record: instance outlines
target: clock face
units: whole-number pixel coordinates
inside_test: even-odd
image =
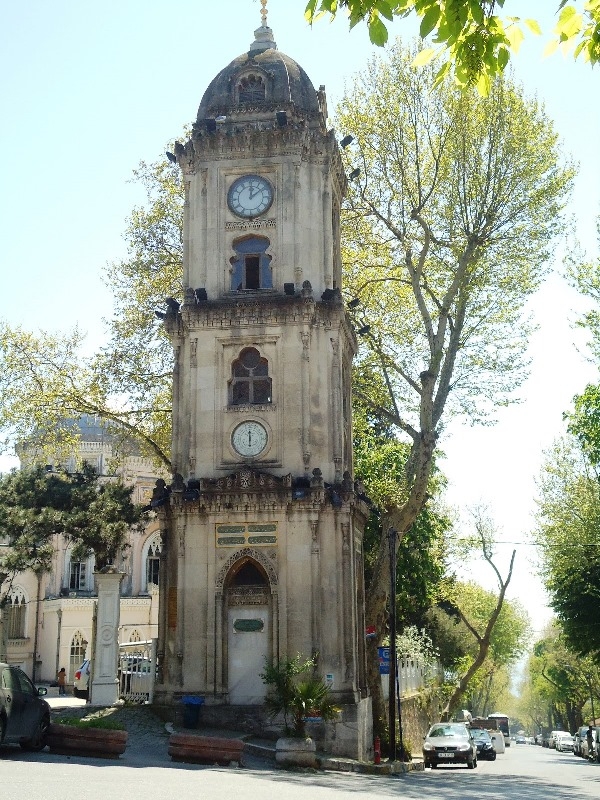
[[[245,457],[253,457],[258,455],[265,449],[268,439],[268,435],[266,430],[260,423],[252,421],[246,421],[237,426],[234,430],[231,439],[233,447],[238,454]]]
[[[273,188],[269,181],[259,175],[247,175],[235,180],[228,191],[228,205],[232,212],[241,217],[250,218],[258,216],[265,212],[270,207],[273,200]]]

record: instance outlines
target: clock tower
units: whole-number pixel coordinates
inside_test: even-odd
[[[266,660],[314,656],[317,673],[329,684],[336,703],[343,709],[339,721],[317,731],[322,750],[364,759],[371,748],[371,713],[366,688],[362,536],[368,510],[353,477],[351,426],[351,366],[357,343],[341,298],[340,207],[347,183],[334,132],[326,128],[327,111],[324,87],[316,91],[303,69],[276,47],[263,4],[262,22],[249,49],[221,71],[205,90],[189,142],[175,145],[175,157],[185,181],[183,303],[170,300],[164,322],[174,348],[173,399],[173,480],[170,487],[157,486],[153,503],[161,519],[164,541],[160,578],[159,675],[154,701],[172,704],[188,693],[204,696],[203,717],[236,727],[261,725],[266,688],[260,677]]]

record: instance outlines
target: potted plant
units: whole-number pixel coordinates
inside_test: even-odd
[[[81,719],[73,717],[59,719],[50,725],[47,739],[47,743],[51,752],[70,755],[75,754],[95,757],[110,758],[117,758],[124,752],[127,745],[128,734],[122,725],[106,717],[95,717],[87,719]]]
[[[315,741],[306,734],[306,721],[318,719],[325,721],[335,718],[339,710],[333,703],[329,689],[322,679],[314,675],[315,659],[304,660],[298,655],[292,659],[285,659],[276,663],[267,660],[265,669],[261,676],[264,683],[269,687],[265,703],[265,707],[272,718],[283,715],[285,735],[276,741],[276,762],[284,766],[317,766]]]

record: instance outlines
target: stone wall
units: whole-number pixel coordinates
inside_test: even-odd
[[[435,689],[428,689],[423,692],[402,698],[401,705],[403,741],[411,751],[413,757],[421,755],[422,742],[431,724],[440,720],[441,710],[443,706],[441,698]]]

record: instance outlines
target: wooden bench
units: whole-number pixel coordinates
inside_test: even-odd
[[[173,761],[182,762],[227,765],[233,761],[242,764],[242,754],[244,747],[244,741],[239,739],[222,738],[202,736],[186,733],[174,733],[169,737],[168,752]]]

